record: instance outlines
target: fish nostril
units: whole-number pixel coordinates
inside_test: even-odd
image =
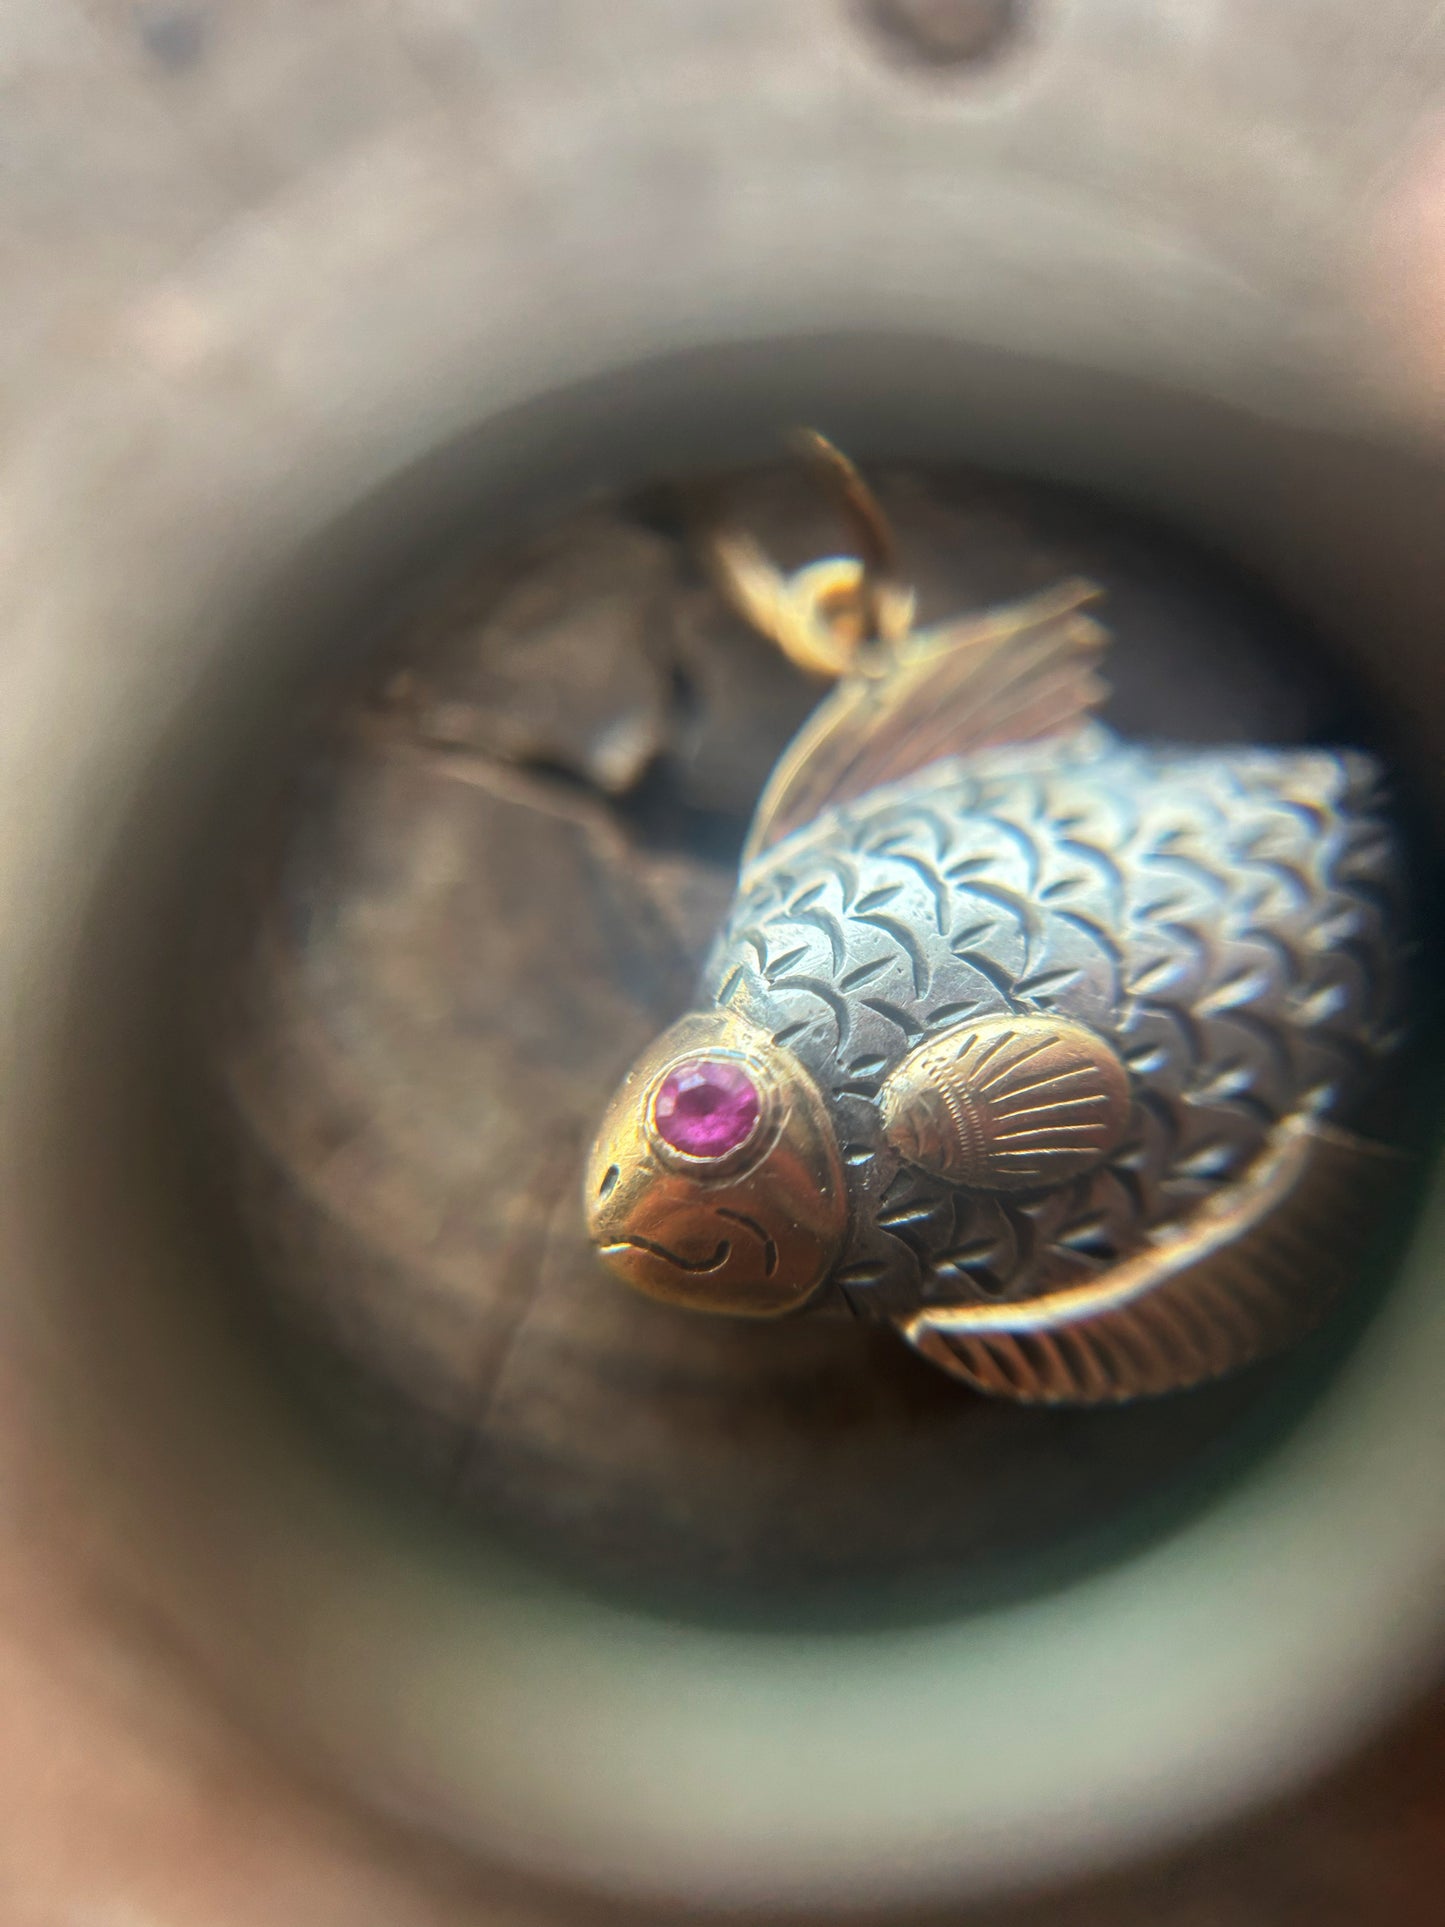
[[[608,1168],[599,1185],[597,1194],[600,1201],[609,1197],[619,1181],[620,1173],[619,1167],[614,1164]]]

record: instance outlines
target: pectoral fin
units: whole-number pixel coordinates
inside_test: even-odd
[[[1079,727],[1104,694],[1095,671],[1105,645],[1104,631],[1081,611],[1099,593],[1091,584],[1074,579],[1049,592],[972,621],[946,624],[910,637],[879,665],[849,675],[820,706],[781,758],[756,813],[744,858],[745,863],[818,814],[945,758],[1004,743],[1035,741]]]
[[[899,1322],[902,1333],[924,1356],[981,1391],[1027,1403],[1103,1405],[1185,1389],[1268,1357],[1306,1335],[1355,1277],[1380,1221],[1380,1190],[1406,1163],[1399,1155],[1304,1115],[1280,1123],[1247,1175],[1094,1282],[1018,1303],[935,1306]]]

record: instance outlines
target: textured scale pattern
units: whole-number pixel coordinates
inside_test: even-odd
[[[1309,1106],[1328,1116],[1363,1091],[1401,1031],[1399,881],[1375,763],[1354,751],[1232,749],[1200,753],[1125,746],[1095,725],[1067,745],[999,750],[941,764],[816,818],[753,861],[703,975],[705,997],[749,1019],[802,1060],[823,1089],[843,1154],[852,1204],[850,1242],[834,1275],[837,1292],[857,1316],[899,1319],[927,1305],[1024,1299],[1089,1282],[1224,1188],[1257,1156],[1275,1124]],[[961,1019],[1013,1013],[1066,1016],[1101,1033],[1128,1065],[1133,1100],[1123,1141],[1097,1170],[1035,1196],[970,1193],[902,1161],[884,1140],[876,1097],[889,1073],[920,1040]]]

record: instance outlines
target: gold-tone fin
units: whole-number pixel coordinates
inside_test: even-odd
[[[1104,630],[1081,611],[1100,594],[1096,586],[1075,578],[1035,598],[968,620],[917,633],[847,677],[819,707],[782,756],[758,807],[744,854],[744,865],[824,810],[909,775],[941,759],[1001,744],[1032,741],[1077,728],[1105,693],[1096,672],[1106,641]]]
[[[886,1140],[899,1155],[944,1180],[975,1190],[1010,1191],[1035,1189],[1068,1181],[1101,1162],[1119,1143],[1128,1125],[1131,1106],[1129,1076],[1117,1054],[1103,1038],[1068,1018],[1038,1015],[1006,1015],[961,1021],[929,1036],[892,1069],[877,1096]]]
[[[1241,1368],[1287,1348],[1319,1323],[1337,1296],[1354,1280],[1380,1219],[1380,1187],[1407,1162],[1399,1154],[1301,1114],[1278,1125],[1264,1150],[1237,1185],[1200,1205],[1185,1221],[1093,1282],[1018,1303],[934,1306],[898,1322],[902,1333],[924,1356],[981,1391],[1027,1403],[1078,1405],[1115,1403],[1182,1390]]]

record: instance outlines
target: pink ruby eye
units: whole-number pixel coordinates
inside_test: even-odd
[[[720,1158],[740,1148],[755,1130],[761,1108],[758,1089],[744,1068],[733,1059],[698,1058],[673,1067],[658,1088],[653,1109],[656,1131],[669,1146],[694,1158]]]

